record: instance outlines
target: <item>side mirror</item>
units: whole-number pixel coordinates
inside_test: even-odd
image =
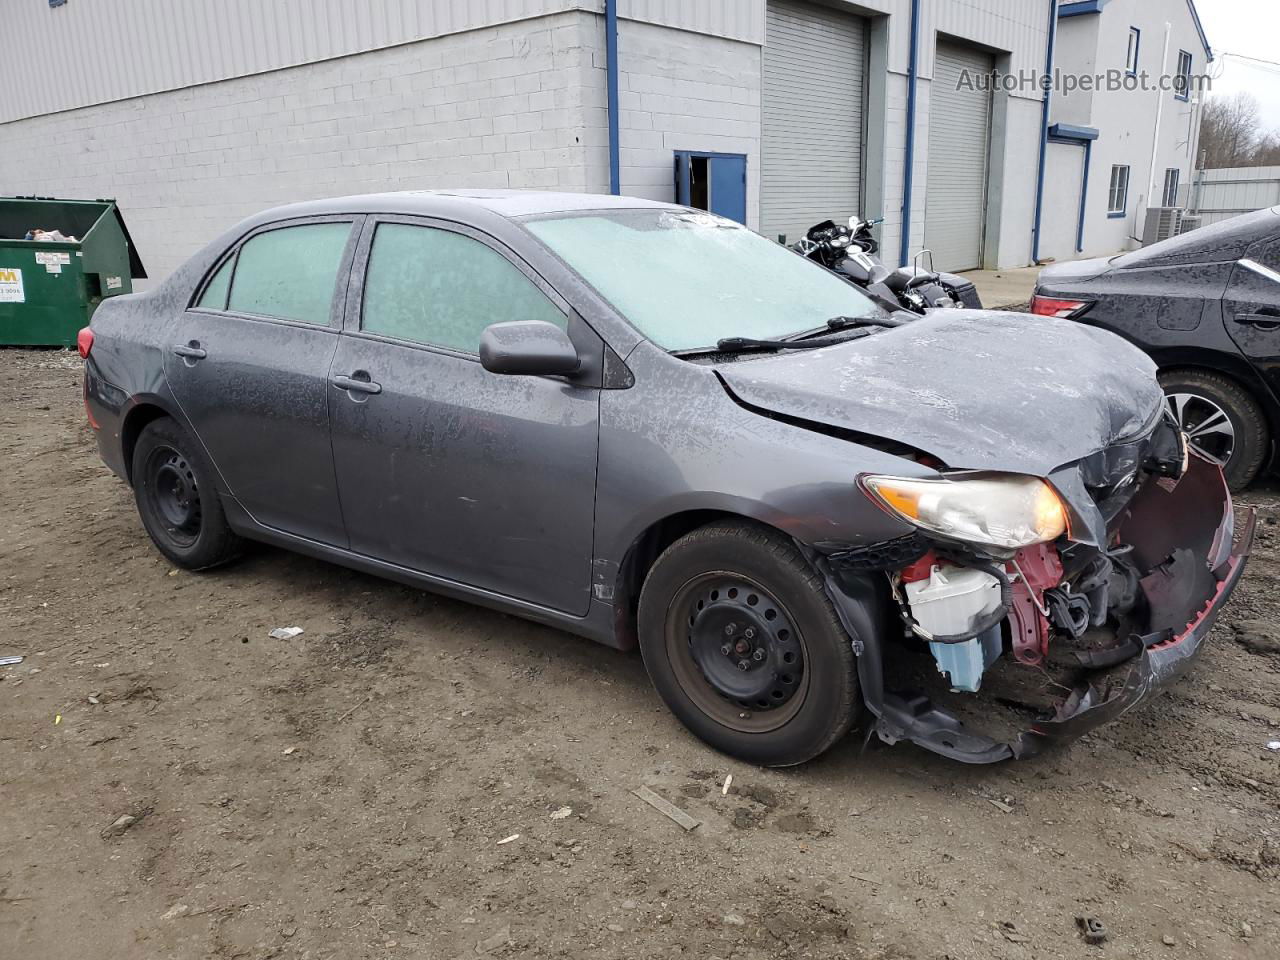
[[[516,375],[566,375],[574,373],[580,368],[581,361],[574,346],[567,333],[559,327],[546,321],[531,320],[494,323],[482,332],[479,348],[479,356],[483,368],[492,373]]]

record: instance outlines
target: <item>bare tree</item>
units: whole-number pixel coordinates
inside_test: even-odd
[[[1238,93],[1229,97],[1211,97],[1205,102],[1201,118],[1200,143],[1205,168],[1221,168],[1253,165],[1261,135],[1258,101],[1248,93]]]
[[[1251,165],[1264,166],[1280,166],[1280,133],[1270,132],[1262,137],[1255,148]]]

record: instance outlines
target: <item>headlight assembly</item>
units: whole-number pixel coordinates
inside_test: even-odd
[[[1067,513],[1056,492],[1044,481],[1035,477],[1019,475],[990,475],[953,479],[916,479],[864,474],[860,481],[867,493],[891,513],[921,528],[954,540],[1013,550],[1055,539],[1067,531]]]

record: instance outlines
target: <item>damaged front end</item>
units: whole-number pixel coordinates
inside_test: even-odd
[[[864,702],[875,718],[874,732],[886,743],[908,740],[953,759],[974,764],[1030,756],[1049,744],[1069,740],[1120,715],[1185,672],[1242,574],[1253,536],[1252,510],[1236,542],[1233,505],[1219,466],[1192,451],[1169,417],[1161,416],[1141,434],[1053,472],[1047,478],[1061,505],[1065,530],[1055,534],[1050,517],[1044,541],[1016,547],[948,537],[920,522],[920,531],[894,541],[827,553],[815,558],[855,647]]]

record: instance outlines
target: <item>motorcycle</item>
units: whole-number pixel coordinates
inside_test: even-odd
[[[981,301],[973,284],[961,276],[933,271],[932,254],[926,250],[917,254],[911,266],[890,270],[877,256],[879,248],[872,231],[883,219],[863,220],[854,216],[845,227],[830,220],[814,225],[802,239],[791,245],[791,249],[833,270],[888,304],[922,314],[928,309],[965,308],[981,309]]]

